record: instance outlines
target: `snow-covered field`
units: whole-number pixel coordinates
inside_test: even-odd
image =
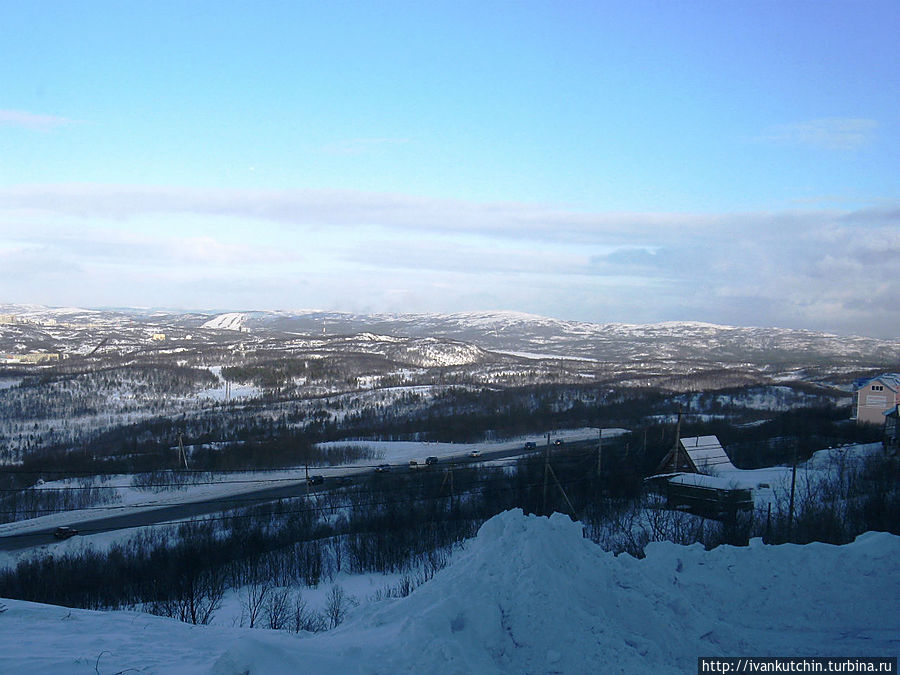
[[[344,624],[330,632],[312,635],[223,626],[190,626],[173,620],[132,612],[96,612],[5,600],[6,611],[0,615],[0,672],[41,674],[125,672],[222,675],[303,673],[695,673],[697,656],[778,655],[783,656],[896,655],[900,646],[900,537],[871,532],[842,547],[823,544],[767,546],[755,540],[745,548],[722,546],[710,551],[667,543],[650,544],[643,560],[606,553],[582,536],[581,526],[558,514],[546,519],[511,511],[492,518],[447,568],[405,598],[370,602],[352,610]]]
[[[866,456],[883,451],[881,443],[857,444],[819,450],[808,461],[798,464],[795,491],[799,494],[815,493],[820,485],[846,472],[854,472]],[[751,470],[743,470],[735,468],[715,471],[715,477],[726,481],[729,487],[753,489],[754,502],[757,509],[763,509],[770,503],[774,505],[778,500],[784,501],[790,493],[792,470],[790,466],[777,466]]]

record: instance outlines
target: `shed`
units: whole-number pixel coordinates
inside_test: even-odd
[[[750,489],[737,487],[730,481],[719,477],[697,474],[682,474],[668,479],[666,496],[669,508],[686,507],[692,511],[701,513],[712,514],[752,510],[754,505]]]

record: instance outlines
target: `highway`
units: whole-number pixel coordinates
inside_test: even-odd
[[[288,498],[305,496],[307,492],[306,480],[300,480],[276,486],[255,489],[200,501],[180,503],[166,506],[130,507],[128,512],[120,515],[86,516],[80,519],[68,519],[65,524],[77,530],[79,534],[94,534],[130,528],[150,526],[220,513],[235,508]],[[406,463],[388,464],[391,472],[405,472],[439,470],[452,466],[518,457],[532,453],[544,453],[544,446],[526,450],[521,445],[504,449],[484,451],[475,459],[468,454],[441,457],[436,465],[427,468],[421,459],[417,468],[413,469]],[[55,525],[44,529],[0,536],[0,551],[13,552],[55,543]],[[329,467],[316,467],[315,473],[327,476],[324,484],[308,487],[310,492],[320,491],[336,485],[337,478],[328,477]],[[374,468],[340,472],[340,476],[353,480],[376,473]],[[576,445],[585,445],[587,441],[579,441]],[[571,443],[566,446],[570,448],[577,443]]]

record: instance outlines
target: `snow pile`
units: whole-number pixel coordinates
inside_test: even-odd
[[[0,671],[36,673],[95,672],[95,660],[102,654],[100,672],[136,671],[219,675],[352,672],[357,673],[608,673],[692,673],[699,655],[896,655],[900,618],[895,599],[900,596],[900,537],[872,532],[843,547],[820,544],[765,546],[756,541],[748,548],[720,547],[712,551],[666,543],[650,544],[644,560],[608,554],[582,537],[581,526],[562,515],[538,519],[513,510],[491,519],[454,563],[407,597],[361,606],[340,629],[306,638],[275,632],[218,626],[192,627],[156,617],[124,612],[97,613],[6,601],[10,611],[0,616]]]

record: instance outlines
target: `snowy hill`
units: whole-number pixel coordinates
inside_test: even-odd
[[[227,312],[219,314],[135,309],[95,310],[0,304],[0,313],[7,323],[0,322],[0,350],[17,351],[40,349],[72,353],[86,353],[110,334],[134,338],[161,331],[171,338],[185,337],[198,329],[209,329],[202,339],[223,339],[222,334],[211,331],[238,331],[251,329],[256,339],[282,341],[302,335],[320,337],[346,337],[365,333],[381,337],[439,339],[460,342],[480,350],[539,354],[549,358],[578,358],[609,362],[703,361],[737,365],[748,363],[772,365],[791,363],[806,365],[837,361],[869,367],[900,362],[900,342],[855,336],[840,336],[804,330],[763,327],[735,327],[696,322],[668,322],[645,325],[567,321],[516,312],[502,311],[447,314],[355,314],[314,310]],[[438,364],[467,363],[480,360],[475,353],[439,358],[433,361]]]
[[[700,546],[684,547],[666,543],[650,544],[643,560],[609,554],[582,537],[581,526],[558,514],[549,519],[525,516],[518,510],[491,518],[452,564],[406,598],[386,600],[361,607],[342,626],[328,633],[300,637],[280,632],[211,626],[196,627],[153,616],[126,612],[102,613],[10,601],[0,619],[0,669],[4,672],[54,673],[136,672],[217,675],[307,673],[472,673],[695,672],[697,656],[896,654],[900,623],[896,600],[900,595],[900,537],[872,532],[843,547],[822,544],[766,546],[754,541],[749,548],[720,547],[707,552]]]

